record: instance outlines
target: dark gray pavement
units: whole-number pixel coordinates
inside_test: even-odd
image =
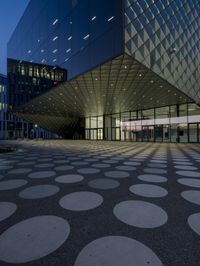
[[[14,141],[9,144],[17,147],[16,151],[5,154],[0,154],[0,266],[12,265],[43,266],[141,266],[145,265],[186,266],[200,266],[200,145],[196,144],[135,143],[123,142],[107,142],[48,140],[44,141]]]

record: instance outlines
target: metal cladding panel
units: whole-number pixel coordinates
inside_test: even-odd
[[[200,0],[170,0],[166,1],[162,0],[124,0],[125,6],[125,52],[150,69],[193,99],[196,103],[200,104],[200,15]]]

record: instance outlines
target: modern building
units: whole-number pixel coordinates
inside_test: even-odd
[[[36,124],[29,123],[29,122],[19,117],[17,117],[9,111],[9,104],[8,102],[9,92],[7,84],[7,78],[4,74],[0,74],[0,139],[7,139],[28,138],[52,138],[56,135],[46,130],[41,128]]]
[[[8,44],[8,60],[16,60],[21,64],[25,62],[48,65],[56,69],[65,69],[67,73],[67,80],[39,94],[33,99],[13,109],[14,114],[51,131],[56,132],[63,136],[99,140],[155,141],[172,142],[200,142],[200,4],[199,0],[142,0],[138,1],[134,0],[57,0],[31,0]]]

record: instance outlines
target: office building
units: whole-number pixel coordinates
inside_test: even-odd
[[[31,100],[13,109],[14,114],[60,135],[69,138],[81,138],[97,140],[159,141],[164,142],[200,142],[200,17],[200,2],[196,0],[168,0],[143,0],[139,1],[131,0],[75,0],[71,1],[61,0],[56,1],[52,0],[31,0],[12,36],[8,44],[8,60],[16,60],[21,64],[25,62],[53,67],[55,69],[66,69],[68,79],[39,94]]]

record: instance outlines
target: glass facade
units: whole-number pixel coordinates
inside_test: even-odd
[[[122,5],[122,1],[108,0],[56,0],[31,0],[21,20],[17,26],[8,44],[8,58],[41,64],[52,65],[67,69],[70,79],[75,76],[123,52],[123,18],[121,15]]]
[[[183,104],[181,105],[176,105],[137,111],[129,112],[125,112],[97,117],[90,117],[86,118],[86,139],[95,140],[111,140],[118,141],[116,140],[129,141],[154,142],[178,142],[182,143],[191,142],[200,142],[200,107],[195,104]],[[100,129],[102,133],[100,138],[97,136]],[[98,119],[104,122],[99,125],[97,123]]]

